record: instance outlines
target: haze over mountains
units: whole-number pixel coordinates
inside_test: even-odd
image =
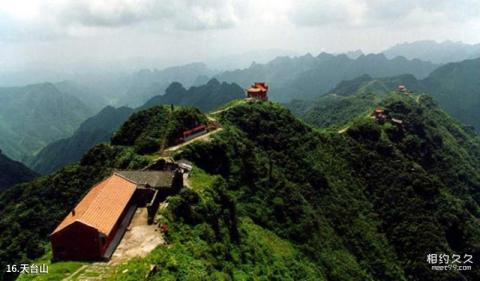
[[[292,57],[285,56],[276,58],[266,63],[254,63],[246,68],[229,71],[214,70],[202,63],[195,63],[158,70],[142,70],[130,74],[114,73],[104,73],[100,75],[78,75],[76,79],[49,84],[43,84],[2,89],[3,106],[9,110],[2,110],[0,119],[2,136],[0,146],[11,158],[31,163],[35,162],[32,157],[48,144],[72,135],[82,121],[109,105],[116,107],[127,106],[133,108],[141,106],[154,97],[147,106],[157,103],[173,103],[186,104],[193,103],[205,110],[200,101],[205,96],[199,95],[196,102],[190,99],[180,101],[186,88],[206,84],[212,76],[221,81],[233,82],[245,89],[252,81],[261,80],[270,84],[270,99],[283,102],[300,99],[311,100],[331,91],[343,81],[353,79],[365,74],[374,77],[384,77],[411,74],[418,80],[422,80],[431,74],[439,65],[427,61],[444,62],[441,58],[460,59],[475,55],[478,45],[447,42],[419,41],[392,47],[380,54],[364,55],[360,50],[338,55],[322,53],[317,56],[307,55]],[[478,127],[475,110],[476,86],[470,74],[476,72],[473,65],[470,73],[446,75],[439,71],[425,82],[428,86],[424,90],[438,93],[440,101],[445,108],[463,121]],[[276,54],[289,54],[291,51],[273,50],[262,52],[254,52],[237,57],[234,61],[250,60],[254,54],[258,54],[265,59]],[[180,89],[175,94],[170,91],[164,96],[168,86],[175,81],[182,84],[185,89]],[[460,95],[468,95],[469,104],[460,99],[452,98],[456,92]],[[12,94],[23,92],[17,100],[13,103]],[[35,113],[26,113],[26,108],[35,109]],[[459,83],[463,78],[468,80],[456,85],[452,78]],[[418,51],[426,48],[432,51],[422,53]],[[65,116],[60,119],[52,116]],[[219,60],[226,63],[229,59]],[[408,50],[417,50],[414,54]],[[221,103],[221,97],[215,104]],[[47,127],[43,130],[38,130],[43,126]]]
[[[72,136],[60,139],[49,144],[33,157],[25,161],[30,168],[41,174],[46,174],[72,162],[77,161],[94,145],[110,139],[114,131],[118,129],[128,118],[134,111],[133,109],[126,107],[115,108],[111,106],[107,106],[94,116],[90,117],[82,123]]]
[[[203,85],[189,87],[188,91],[181,83],[176,82],[172,83],[166,90],[164,95],[159,95],[152,98],[145,103],[141,108],[146,108],[164,104],[172,104],[196,107],[204,112],[210,111],[232,100],[243,98],[245,95],[244,90],[238,85],[234,83],[225,83],[227,82],[220,83],[217,79],[213,78]]]
[[[246,69],[225,72],[216,76],[217,80],[224,81],[234,82],[242,86],[246,87],[254,80],[265,81],[271,85],[270,94],[271,98],[278,101],[287,102],[293,99],[311,99],[332,89],[340,81],[353,78],[363,74],[368,74],[374,76],[392,76],[406,73],[410,73],[419,78],[423,78],[436,68],[436,65],[428,62],[418,60],[409,60],[399,57],[390,60],[381,54],[360,55],[357,59],[352,59],[344,55],[334,55],[322,53],[315,57],[310,54],[294,58],[286,57],[279,57],[266,64],[255,64]]]
[[[467,44],[460,42],[444,41],[440,43],[432,40],[423,40],[425,41],[420,41],[398,44],[389,48],[382,52],[389,58],[393,58],[398,56],[402,56],[408,59],[420,59],[432,62],[438,64],[442,64],[476,58],[480,57],[480,44]]]
[[[473,125],[477,130],[480,126],[477,107],[480,101],[480,88],[477,80],[468,78],[476,75],[480,59],[457,63],[448,64],[436,70],[424,79],[417,79],[411,74],[381,78],[374,78],[366,74],[352,80],[346,80],[341,82],[327,95],[316,98],[314,102],[297,100],[287,105],[298,116],[320,127],[340,125],[374,105],[382,95],[389,93],[402,83],[410,90],[431,93],[445,109],[468,125]],[[45,174],[57,169],[64,165],[77,160],[93,145],[108,140],[112,134],[126,119],[135,110],[128,108],[122,108],[116,109],[108,107],[82,124],[72,137],[52,143],[27,162],[35,171]],[[189,105],[197,107],[206,112],[211,110],[234,99],[243,98],[242,88],[235,84],[230,85],[214,79],[203,85],[186,89],[179,83],[172,83],[167,89],[165,94],[154,97],[139,108],[143,109],[163,104]],[[329,118],[334,113],[335,119]]]
[[[235,84],[220,83],[218,80],[212,79],[204,85],[189,88],[188,90],[184,88],[182,84],[175,82],[168,87],[164,95],[159,95],[152,98],[139,108],[135,109],[127,107],[116,108],[108,106],[101,110],[99,113],[83,122],[71,137],[66,138],[53,142],[40,151],[37,155],[26,162],[34,171],[43,174],[47,174],[56,170],[71,162],[77,161],[93,146],[99,143],[107,141],[111,138],[113,133],[126,121],[131,114],[139,110],[149,108],[160,105],[182,105],[195,107],[205,112],[212,110],[235,99],[243,98],[244,94],[242,88]]]
[[[58,139],[71,135],[77,128],[79,124],[94,113],[90,108],[74,96],[60,92],[51,82],[21,87],[0,88],[0,147],[6,155],[17,160],[24,160],[32,156],[46,145]]]

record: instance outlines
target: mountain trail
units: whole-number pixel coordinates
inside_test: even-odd
[[[177,145],[175,146],[170,147],[166,149],[162,152],[162,157],[171,156],[177,151],[182,148],[195,142],[202,141],[209,141],[211,136],[223,130],[223,128],[218,128],[216,129],[193,139]]]

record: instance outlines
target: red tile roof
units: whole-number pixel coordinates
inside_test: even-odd
[[[114,174],[96,185],[91,189],[75,207],[63,220],[52,233],[52,235],[64,229],[75,222],[83,223],[97,229],[100,232],[108,236],[114,227],[133,195],[136,189],[136,184],[118,175]]]

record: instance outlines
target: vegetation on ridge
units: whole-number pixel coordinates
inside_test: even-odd
[[[403,126],[394,126],[389,122],[379,123],[364,113],[350,120],[348,129],[343,133],[332,130],[318,130],[301,122],[280,105],[269,103],[238,104],[218,114],[224,130],[213,136],[210,142],[198,142],[188,146],[176,157],[190,159],[200,170],[192,174],[193,189],[184,189],[178,195],[170,197],[167,210],[161,213],[161,221],[169,224],[169,247],[159,247],[145,258],[137,258],[112,269],[111,280],[136,280],[145,278],[151,264],[157,265],[157,270],[148,278],[155,280],[433,280],[476,280],[480,278],[480,269],[474,266],[471,271],[433,272],[426,260],[429,253],[472,254],[475,258],[479,253],[480,233],[479,229],[480,145],[478,137],[440,110],[429,96],[412,96],[388,94],[378,102],[394,117],[403,121]],[[75,181],[85,188],[66,202],[32,202],[36,209],[54,209],[49,219],[61,218],[61,207],[68,211],[90,182],[76,178],[81,170],[99,176],[100,167],[138,167],[147,159],[137,153],[139,140],[146,137],[169,139],[170,125],[169,107],[149,110],[131,117],[116,135],[115,145],[101,145],[94,148],[83,158],[81,165],[43,178],[46,188],[35,182],[8,190],[0,199],[2,203],[13,196],[13,190],[35,192],[28,200],[43,198],[41,193],[49,189],[72,190]],[[0,207],[1,222],[14,223],[3,218],[17,216],[23,208]],[[19,238],[12,233],[2,237],[4,242]],[[33,250],[44,241],[39,233],[37,242],[32,245]],[[197,112],[185,109],[188,116]],[[27,197],[20,197],[20,202],[27,202]],[[11,257],[3,254],[2,262]]]

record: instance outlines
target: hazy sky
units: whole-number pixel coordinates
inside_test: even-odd
[[[137,58],[158,59],[166,64],[183,63],[245,52],[250,50],[276,48],[292,50],[302,53],[310,52],[316,54],[322,51],[335,52],[358,49],[362,49],[368,52],[377,52],[396,43],[426,39],[463,41],[469,43],[480,43],[480,0],[413,0],[393,1],[367,0],[313,1],[291,0],[136,0],[0,0],[0,65],[3,70],[13,70],[39,66],[51,69],[94,63],[117,61],[132,62]]]

